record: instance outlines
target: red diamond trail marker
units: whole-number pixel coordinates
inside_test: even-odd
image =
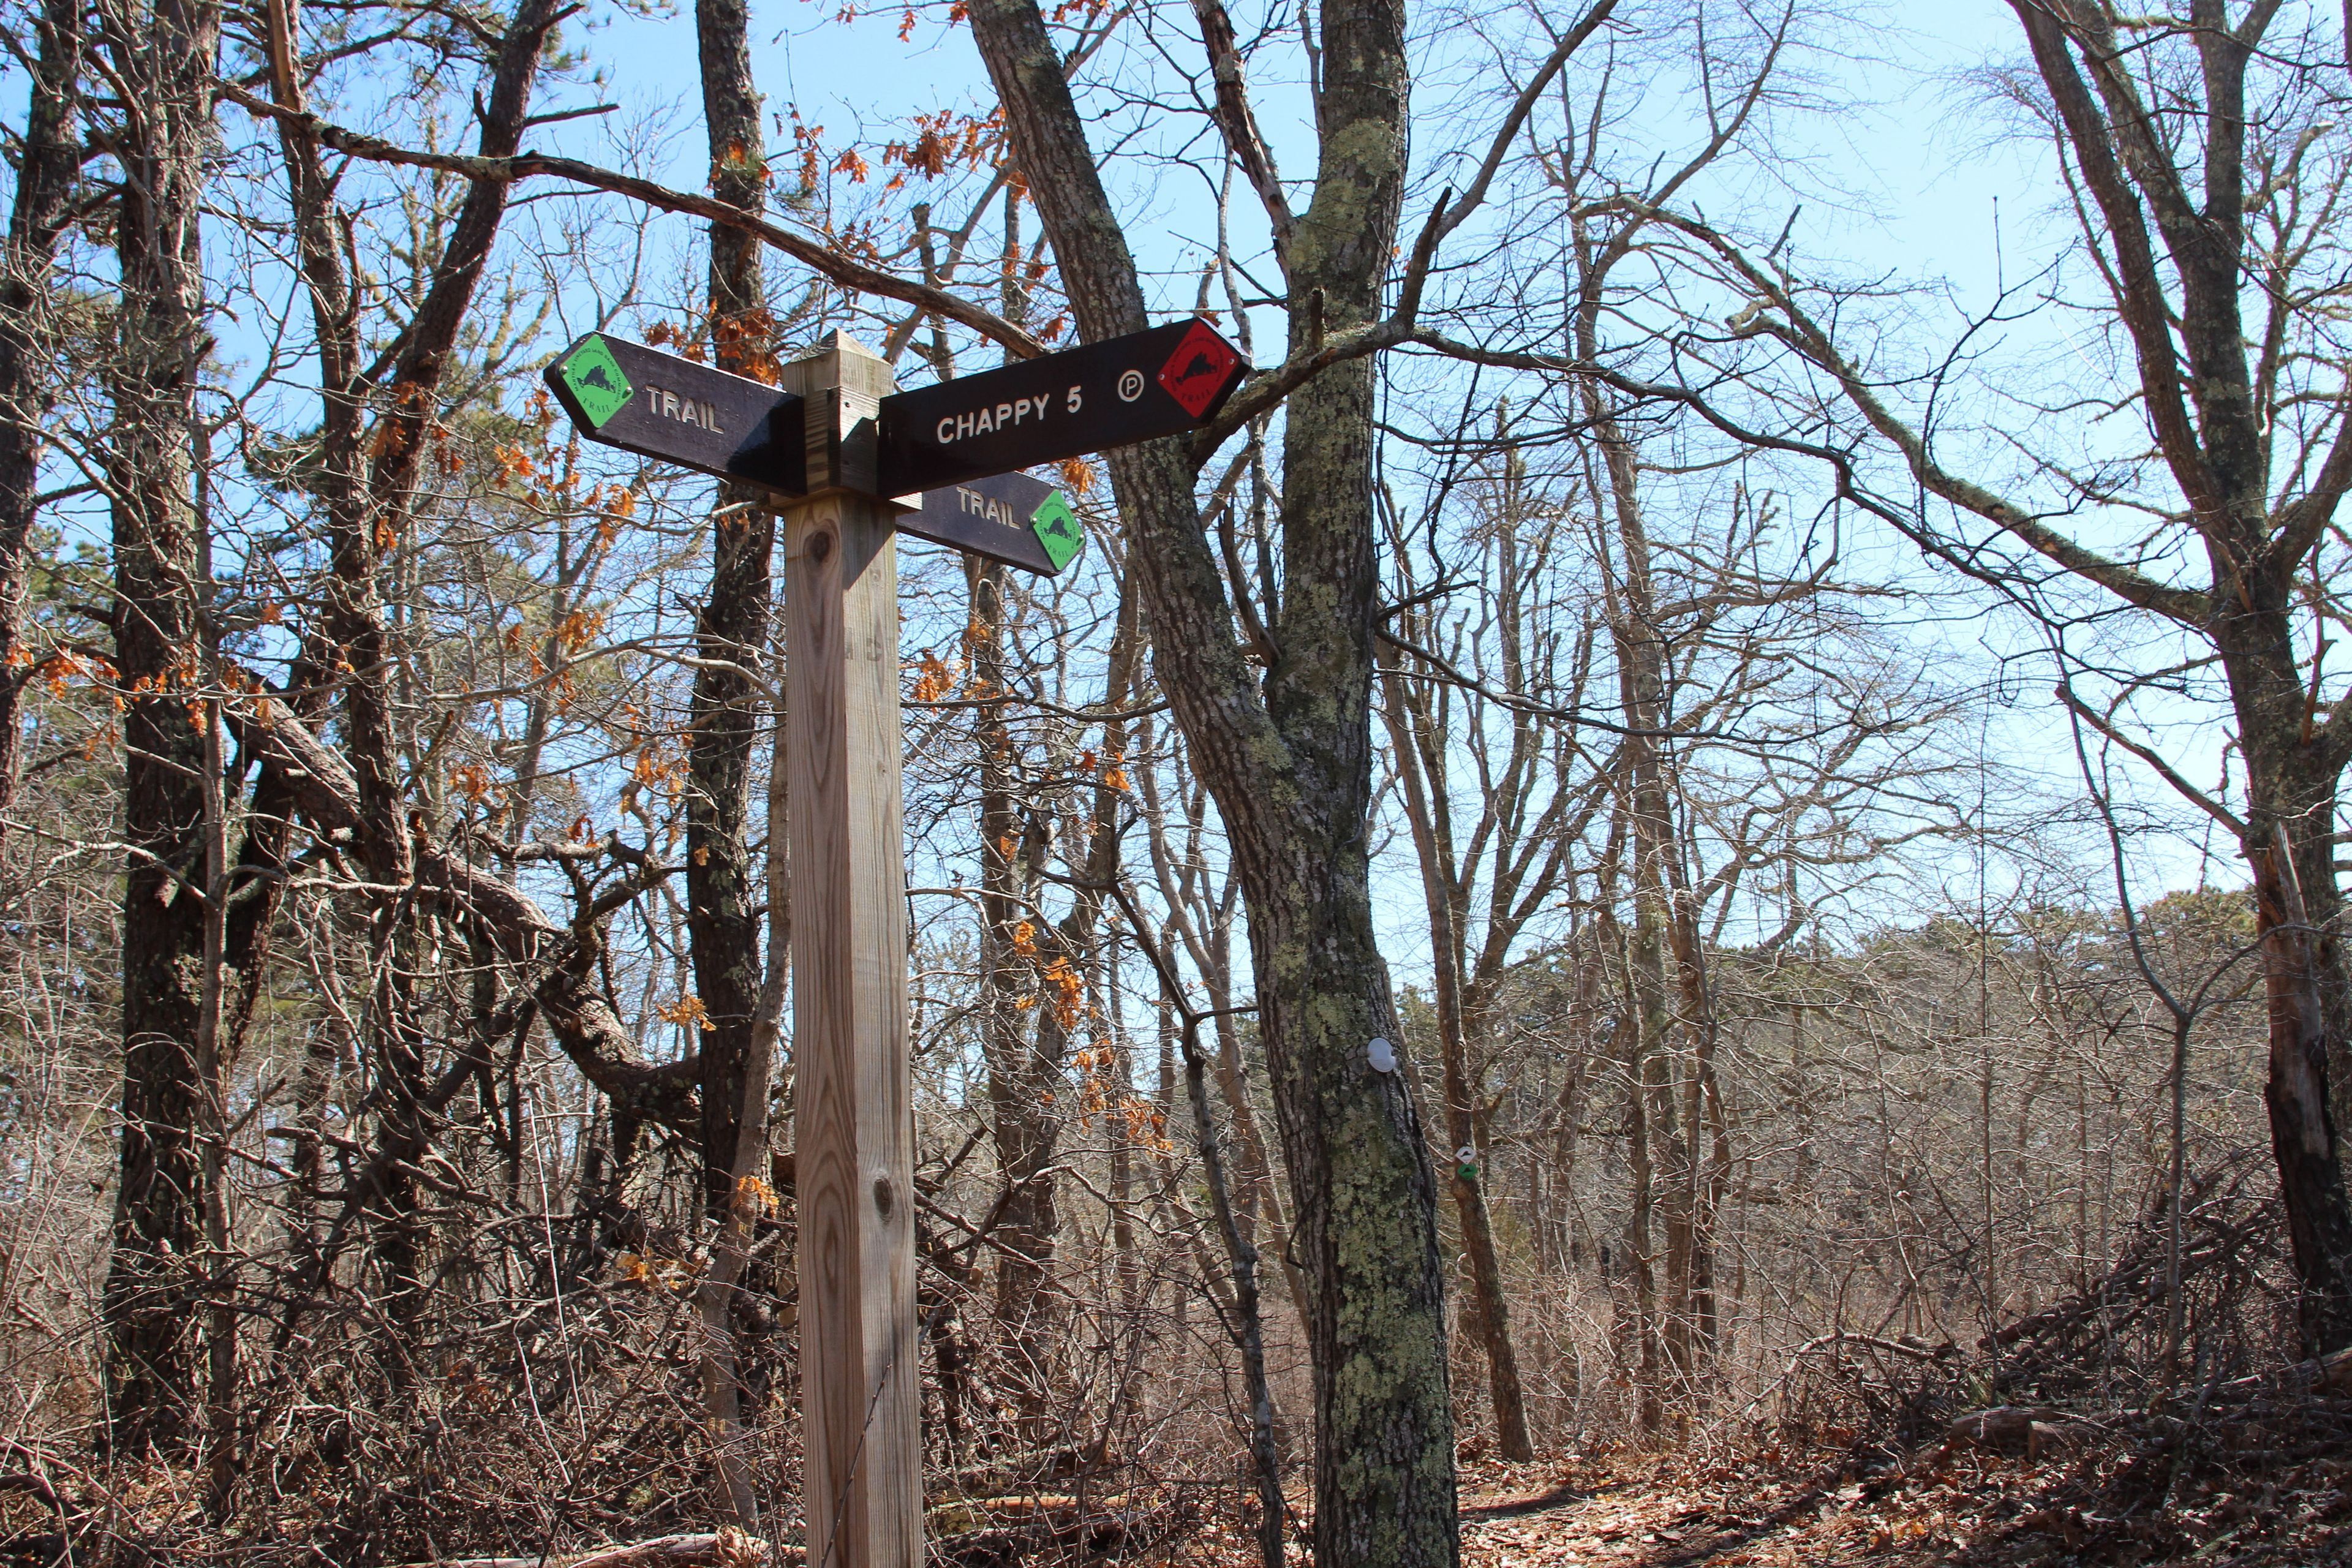
[[[1230,384],[1242,356],[1204,322],[1195,320],[1157,375],[1158,384],[1195,419],[1202,417]]]

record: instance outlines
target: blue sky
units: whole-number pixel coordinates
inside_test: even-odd
[[[1983,309],[2001,271],[2021,278],[2063,239],[2048,205],[2052,184],[2038,154],[1991,137],[1965,74],[1984,62],[2018,54],[2017,26],[2005,5],[1868,5],[1816,29],[1815,97],[1834,111],[1790,117],[1782,131],[1783,167],[1759,167],[1703,194],[1712,213],[1746,204],[1759,213],[1802,206],[1793,232],[1798,250],[1835,259],[1842,273],[1943,283],[1954,311]],[[991,99],[968,33],[925,16],[901,42],[899,12],[887,7],[844,23],[835,0],[765,0],[753,12],[754,70],[773,118],[793,108],[836,145],[854,137],[887,140],[912,112],[950,108],[982,111]],[[637,165],[677,186],[698,187],[705,169],[691,8],[595,5],[573,40],[603,80],[569,82],[545,94],[548,108],[613,102],[620,112],[543,128],[530,139],[536,148]],[[1433,149],[1475,141],[1498,107],[1498,84],[1484,66],[1477,30],[1497,23],[1469,6],[1420,12],[1424,79],[1416,82],[1420,163],[1429,180]],[[1144,265],[1177,274],[1207,245],[1211,192],[1193,175],[1129,156],[1114,184]],[[1275,54],[1257,80],[1261,118],[1289,174],[1311,174],[1309,111],[1290,55]],[[1999,713],[1988,743],[2011,764],[2064,791],[2073,767],[2043,701]],[[644,277],[647,301],[677,298],[700,237],[698,223],[657,217]],[[1126,24],[1110,46],[1145,68],[1158,47],[1190,66],[1189,15],[1164,38],[1141,21]],[[1135,147],[1160,148],[1182,131],[1130,104],[1104,122]],[[1664,145],[1688,134],[1684,102],[1633,105],[1628,125]],[[2013,650],[2016,629],[1964,616],[1936,635]],[[548,278],[562,306],[559,337],[582,325],[593,304]],[[233,353],[257,354],[259,324],[237,322],[224,336]],[[1929,309],[1919,323],[1923,341],[1940,341],[1953,316]],[[1191,287],[1171,279],[1158,301],[1171,310],[1190,308]],[[367,83],[339,110],[366,123]],[[0,80],[13,117],[21,112],[22,79]],[[1407,204],[1410,232],[1433,194],[1423,188]],[[790,142],[772,121],[771,152],[789,155]],[[1888,552],[1887,569],[1920,577],[1918,567]],[[1242,9],[1235,18],[1245,33],[1263,15]],[[1278,340],[1260,340],[1261,363],[1278,353]],[[2186,874],[2187,862],[2167,861],[2167,879]],[[1985,647],[1960,647],[1959,658],[1984,658]],[[509,279],[527,292],[537,280],[519,275]]]

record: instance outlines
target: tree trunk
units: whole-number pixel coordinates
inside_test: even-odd
[[[1456,1013],[1456,1035],[1449,1041],[1442,1040],[1449,1139],[1456,1151],[1471,1149],[1470,1177],[1456,1171],[1451,1182],[1471,1274],[1476,1333],[1488,1365],[1490,1394],[1501,1458],[1521,1463],[1534,1458],[1519,1370],[1510,1331],[1507,1300],[1486,1195],[1486,1152],[1474,1110],[1466,1039],[1484,1037],[1485,1020]]]
[[[1714,1120],[1714,1013],[1677,811],[1665,629],[1659,621],[1652,579],[1652,557],[1641,506],[1637,453],[1597,387],[1587,387],[1587,405],[1601,451],[1609,509],[1617,547],[1616,568],[1603,583],[1628,732],[1621,752],[1622,790],[1632,856],[1635,984],[1643,1016],[1645,1092],[1662,1190],[1658,1205],[1664,1230],[1663,1349],[1677,1397],[1686,1403],[1697,1393],[1701,1366],[1713,1353],[1717,1324],[1713,1267],[1715,1196],[1721,1184],[1721,1142],[1702,1153],[1705,1131]],[[1588,353],[1597,343],[1589,310],[1578,326]]]
[[[1637,902],[1635,926],[1618,944],[1625,972],[1625,998],[1620,1016],[1625,1051],[1626,1137],[1629,1160],[1629,1202],[1622,1263],[1631,1279],[1633,1326],[1637,1338],[1638,1420],[1641,1431],[1655,1434],[1663,1426],[1662,1393],[1665,1364],[1658,1284],[1656,1149],[1671,1140],[1671,1130],[1654,1126],[1663,1087],[1657,946],[1654,923],[1645,931],[1643,910]]]
[[[1044,1441],[1050,1384],[1052,1303],[1045,1289],[1060,1225],[1056,1184],[1050,1168],[1059,1136],[1060,1034],[1042,1016],[1041,990],[1034,979],[1041,960],[1036,922],[1026,916],[1034,879],[1024,874],[1045,850],[1042,835],[1028,832],[1015,799],[1012,738],[1003,712],[1006,690],[1004,566],[971,562],[968,639],[979,755],[982,940],[982,1047],[987,1066],[991,1133],[1003,1190],[998,1210],[994,1311],[1024,1445]]]
[[[54,400],[58,351],[52,328],[51,270],[83,156],[78,120],[83,48],[82,6],[78,0],[46,0],[32,21],[37,40],[10,226],[0,260],[0,842],[21,774],[21,696],[31,668],[20,656],[27,573],[26,544],[34,519],[44,440],[42,426]]]
[[[766,867],[768,963],[756,1005],[751,1038],[739,1089],[737,1143],[728,1183],[728,1204],[697,1299],[702,1328],[705,1417],[713,1446],[717,1501],[747,1531],[760,1529],[760,1512],[751,1456],[748,1453],[741,1414],[740,1331],[737,1297],[765,1205],[754,1178],[764,1179],[771,1167],[767,1134],[772,1060],[780,1026],[788,970],[791,931],[787,849],[787,718],[780,707],[776,718],[768,795]]]
[[[1401,679],[1387,679],[1385,710],[1405,797],[1406,815],[1422,871],[1433,952],[1433,983],[1443,1076],[1447,1142],[1458,1162],[1466,1149],[1469,1177],[1457,1166],[1450,1182],[1473,1288],[1471,1323],[1488,1367],[1490,1398],[1500,1455],[1510,1461],[1526,1461],[1534,1458],[1500,1265],[1486,1196],[1484,1155],[1475,1115],[1475,1078],[1469,1059],[1469,1039],[1485,1037],[1483,1018],[1475,1023],[1465,1015],[1475,1004],[1465,973],[1465,908],[1469,888],[1455,860],[1446,805],[1434,796],[1446,786],[1442,738],[1435,717]]]
[[[397,1386],[412,1377],[405,1339],[424,1310],[431,1222],[424,1216],[415,1163],[436,1139],[430,1048],[417,987],[423,948],[413,895],[420,845],[411,832],[393,685],[403,653],[385,612],[383,575],[414,521],[425,456],[438,431],[443,385],[505,210],[508,186],[494,178],[469,181],[381,395],[375,426],[363,448],[358,438],[363,388],[348,285],[336,250],[339,218],[312,147],[292,132],[286,136],[304,260],[319,333],[328,442],[322,481],[329,516],[330,567],[321,626],[341,671],[342,730],[357,806],[352,846],[372,883],[399,891],[373,896],[371,1028],[362,1041],[380,1108],[371,1206],[376,1222],[370,1247],[395,1339],[383,1365]],[[479,101],[481,155],[508,157],[520,144],[545,40],[558,20],[557,0],[521,0],[495,51],[488,89]],[[272,16],[275,89],[285,102],[299,92],[295,12],[280,0]]]
[[[1317,1413],[1315,1557],[1321,1568],[1454,1563],[1459,1546],[1434,1180],[1406,1076],[1370,1067],[1369,1040],[1402,1037],[1372,927],[1369,884],[1370,701],[1378,585],[1372,489],[1374,375],[1368,360],[1328,369],[1289,402],[1281,522],[1287,584],[1262,692],[1234,638],[1233,612],[1194,502],[1197,463],[1178,440],[1109,454],[1163,690],[1223,817],[1248,905],[1260,1023],[1295,1201],[1293,1242],[1306,1267]],[[1376,315],[1393,254],[1406,161],[1405,16],[1394,0],[1339,0],[1321,11],[1320,162],[1313,200],[1288,247],[1290,316],[1301,348],[1311,331],[1343,331]],[[975,37],[1003,100],[1015,159],[1044,218],[1083,338],[1095,342],[1148,324],[1137,270],[1105,192],[1055,47],[1034,0],[982,0],[971,9]]]
[[[751,755],[760,706],[757,675],[769,637],[773,516],[762,493],[748,486],[721,485],[715,519],[711,583],[697,625],[698,668],[689,709],[686,879],[695,988],[705,1016],[699,1040],[704,1202],[712,1216],[726,1215],[761,979],[755,877],[746,836]],[[759,96],[751,76],[745,0],[697,0],[696,13],[712,195],[738,208],[762,210],[766,198]],[[772,380],[772,322],[766,311],[759,243],[740,231],[714,224],[709,230],[710,330],[718,368],[755,379]]]
[[[423,948],[416,927],[415,860],[392,685],[401,652],[385,614],[382,579],[391,554],[413,521],[425,455],[439,426],[441,386],[505,208],[506,185],[494,180],[470,181],[381,393],[375,431],[362,438],[370,391],[344,247],[347,223],[309,132],[283,120],[278,128],[292,199],[298,253],[317,341],[322,418],[317,486],[326,516],[330,566],[316,650],[306,648],[297,671],[338,671],[348,766],[335,771],[350,783],[347,843],[379,892],[373,896],[369,1024],[360,1042],[378,1110],[376,1142],[366,1182],[352,1190],[376,1222],[368,1245],[383,1288],[386,1321],[403,1331],[423,1312],[430,1222],[422,1215],[415,1161],[432,1145],[439,1119],[415,983]],[[542,45],[557,16],[552,0],[523,0],[496,51],[488,94],[478,100],[483,153],[503,157],[519,145]],[[299,13],[293,0],[271,0],[264,8],[271,97],[287,110],[303,110]],[[273,809],[251,826],[240,868],[268,871],[284,837],[282,793],[298,774],[272,773],[268,757],[256,803]],[[396,1384],[412,1375],[404,1342],[391,1346],[383,1364]],[[253,958],[257,929],[231,934],[231,950]],[[314,1288],[333,1261],[322,1249],[305,1262]],[[259,975],[247,963],[239,1007],[247,1006]],[[314,1158],[313,1130],[297,1142],[298,1161]],[[279,1331],[284,1337],[307,1303],[298,1299]],[[277,894],[267,892],[257,918],[265,923]]]
[[[2268,1070],[2264,1095],[2288,1223],[2291,1258],[2302,1285],[2297,1316],[2305,1349],[2318,1355],[2352,1344],[2352,1209],[2341,1164],[2342,1101],[2352,1064],[2345,1059],[2352,1030],[2352,994],[2336,925],[2342,910],[2328,826],[2336,820],[2333,776],[2312,765],[2313,746],[2298,735],[2305,698],[2298,680],[2289,693],[2241,689],[2241,743],[2252,804],[2243,853],[2252,872],[2268,1004]],[[2272,721],[2282,708],[2297,714],[2294,730]]]
[[[207,0],[161,0],[151,8],[110,10],[105,42],[115,71],[142,104],[135,135],[117,151],[125,167],[116,228],[122,297],[108,376],[116,413],[107,455],[113,503],[115,665],[124,699],[126,879],[122,916],[124,1082],[113,1251],[104,1293],[110,1449],[132,1454],[184,1436],[197,1398],[195,1299],[207,1266],[198,1130],[209,1121],[197,1042],[203,1001],[205,741],[192,712],[199,667],[200,486],[195,395],[210,338],[205,322],[201,236],[203,163],[213,143],[211,97],[220,16]]]

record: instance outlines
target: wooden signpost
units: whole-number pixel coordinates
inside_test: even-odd
[[[907,1026],[906,890],[895,533],[902,531],[1048,575],[1066,567],[1083,543],[1076,516],[1051,487],[1012,470],[1190,428],[1212,417],[1248,367],[1207,324],[1193,320],[910,393],[895,394],[889,366],[846,334],[785,367],[772,388],[599,333],[580,340],[549,367],[547,383],[585,437],[769,489],[784,521],[793,1005],[805,1553],[814,1568],[924,1568],[919,1359],[913,1233],[913,1128]]]

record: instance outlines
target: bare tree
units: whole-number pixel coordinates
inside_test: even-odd
[[[1408,61],[1402,8],[1376,4],[1328,5],[1317,20],[1318,173],[1307,205],[1297,208],[1252,119],[1243,66],[1221,5],[1197,6],[1213,77],[1216,128],[1264,205],[1290,324],[1289,360],[1192,447],[1169,440],[1112,453],[1108,463],[1125,516],[1158,676],[1222,814],[1247,899],[1259,1009],[1309,1292],[1307,1323],[1316,1367],[1316,1552],[1321,1563],[1452,1562],[1457,1549],[1440,1269],[1433,1234],[1434,1184],[1415,1109],[1400,1076],[1373,1066],[1370,1041],[1398,1037],[1395,1012],[1371,930],[1366,824],[1371,788],[1370,700],[1378,592],[1372,497],[1374,376],[1361,356],[1378,344],[1392,286],[1410,321],[1435,242],[1478,207],[1483,187],[1433,214],[1401,287],[1391,276],[1404,193]],[[996,0],[971,11],[973,32],[1003,105],[1015,162],[1035,195],[1082,337],[1097,341],[1148,325],[1144,289],[1044,16],[1027,0]],[[1284,396],[1281,598],[1256,610],[1270,661],[1261,682],[1234,636],[1236,608],[1202,532],[1195,480],[1214,442]],[[1604,3],[1583,16],[1534,77],[1537,91],[1611,8]],[[1521,104],[1497,141],[1507,147],[1526,110]]]
[[[2330,584],[2337,508],[2352,477],[2352,424],[2336,383],[2336,213],[2347,166],[2318,128],[2334,111],[2338,53],[2314,29],[2280,37],[2281,7],[2200,0],[2182,17],[2139,17],[2096,0],[2017,0],[2032,68],[2009,89],[2055,147],[2093,309],[2111,331],[2112,380],[2084,395],[2131,408],[2139,428],[2088,468],[2058,447],[2092,434],[2053,409],[2033,422],[2048,435],[2017,487],[1965,473],[1927,411],[1914,414],[1835,320],[1836,294],[1804,282],[1786,257],[1751,255],[1704,224],[1682,222],[1748,303],[1731,320],[1732,335],[1776,340],[1830,381],[1867,436],[1898,457],[1910,481],[1993,537],[1973,538],[1865,489],[1853,448],[1755,432],[1836,464],[1849,493],[1912,535],[1931,555],[2059,617],[2033,579],[2053,570],[2169,630],[2185,657],[2120,679],[2112,702],[2082,707],[2083,717],[2133,752],[2233,837],[2260,898],[2272,1015],[2268,1096],[2274,1149],[2293,1236],[2306,1345],[2316,1352],[2352,1343],[2352,1223],[2337,1139],[2352,1100],[2352,990],[2336,927],[2343,902],[2333,852],[2340,781],[2352,754],[2352,717],[2327,693],[2317,647],[2342,614]],[[2239,801],[2193,784],[2149,744],[2125,737],[2126,705],[2169,687],[2174,669],[2214,672],[2233,748],[2244,763]],[[2078,510],[2129,520],[2118,548],[2095,525],[2064,526]],[[2042,563],[2039,574],[2001,546],[2021,545]],[[1959,367],[1950,360],[1927,384],[1937,392]]]
[[[102,47],[141,105],[122,153],[128,174],[115,230],[122,285],[115,355],[106,369],[115,414],[107,475],[114,524],[113,665],[125,694],[125,836],[130,850],[122,909],[124,1118],[113,1248],[107,1289],[112,1442],[130,1452],[189,1435],[197,1380],[195,1303],[212,1258],[205,1240],[202,1129],[216,1123],[221,1085],[200,1060],[199,1037],[210,985],[204,976],[207,749],[196,721],[209,517],[205,513],[197,386],[209,339],[200,229],[206,157],[214,144],[211,85],[220,38],[218,8],[199,4],[109,8],[102,19]]]
[[[1553,596],[1562,576],[1560,536],[1570,525],[1531,492],[1524,457],[1508,449],[1507,422],[1498,417],[1493,472],[1468,498],[1479,519],[1469,531],[1486,585],[1474,613],[1444,610],[1442,587],[1423,591],[1412,571],[1411,531],[1393,512],[1387,542],[1400,579],[1393,591],[1401,608],[1388,637],[1398,650],[1382,672],[1382,706],[1402,803],[1421,870],[1434,958],[1432,980],[1449,1143],[1457,1153],[1452,1187],[1469,1266],[1476,1335],[1487,1365],[1499,1452],[1509,1460],[1531,1459],[1533,1451],[1485,1173],[1491,1141],[1492,1044],[1506,975],[1526,957],[1521,939],[1554,906],[1573,865],[1571,855],[1601,796],[1571,729],[1553,715],[1580,709],[1592,661],[1590,630]],[[1457,563],[1434,563],[1442,579]],[[1457,761],[1470,776],[1456,784]]]

